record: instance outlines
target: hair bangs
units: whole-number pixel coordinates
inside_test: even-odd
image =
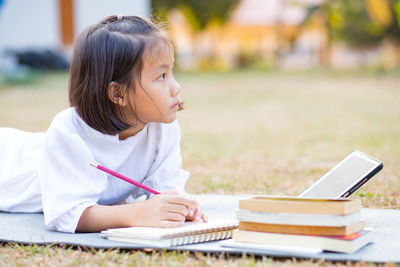
[[[159,61],[161,57],[165,56],[167,54],[174,54],[174,48],[173,44],[170,39],[161,34],[155,34],[152,36],[148,37],[147,44],[144,51],[144,55],[146,55],[146,63],[150,64],[154,64],[158,61]]]

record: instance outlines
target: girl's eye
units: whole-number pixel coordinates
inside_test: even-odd
[[[166,73],[163,73],[163,74],[159,76],[157,80],[161,81],[165,79],[166,77]]]

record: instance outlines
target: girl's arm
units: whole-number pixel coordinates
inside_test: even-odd
[[[85,209],[80,218],[77,226],[75,232],[97,232],[111,228],[135,226],[160,227],[177,227],[182,226],[186,218],[195,215],[188,212],[198,210],[198,202],[192,199],[181,195],[160,194],[155,196],[144,202],[113,206],[95,205]]]

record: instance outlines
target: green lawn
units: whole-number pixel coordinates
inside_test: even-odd
[[[182,152],[184,168],[192,173],[186,189],[190,193],[297,195],[350,152],[356,149],[376,157],[384,162],[384,169],[353,196],[361,199],[364,207],[383,208],[400,208],[400,75],[396,73],[390,74],[322,72],[311,71],[303,72],[277,72],[245,71],[245,72],[190,74],[177,74],[176,78],[182,87],[182,96],[186,108],[178,114],[182,132]],[[28,266],[33,263],[39,265],[73,265],[77,264],[114,266],[137,265],[166,266],[226,266],[290,265],[297,264],[306,266],[327,264],[322,262],[288,260],[282,261],[265,258],[210,256],[197,254],[132,251],[75,249],[53,246],[26,246],[3,244],[0,248],[0,265]],[[67,76],[63,74],[53,74],[41,77],[31,84],[19,85],[1,85],[0,90],[0,126],[14,127],[31,131],[45,131],[53,116],[68,105],[67,96]]]

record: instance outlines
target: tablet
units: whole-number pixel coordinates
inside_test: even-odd
[[[380,161],[358,151],[354,151],[350,154],[313,184],[300,194],[299,197],[316,198],[333,198],[348,197],[364,184],[383,168],[383,163]]]

